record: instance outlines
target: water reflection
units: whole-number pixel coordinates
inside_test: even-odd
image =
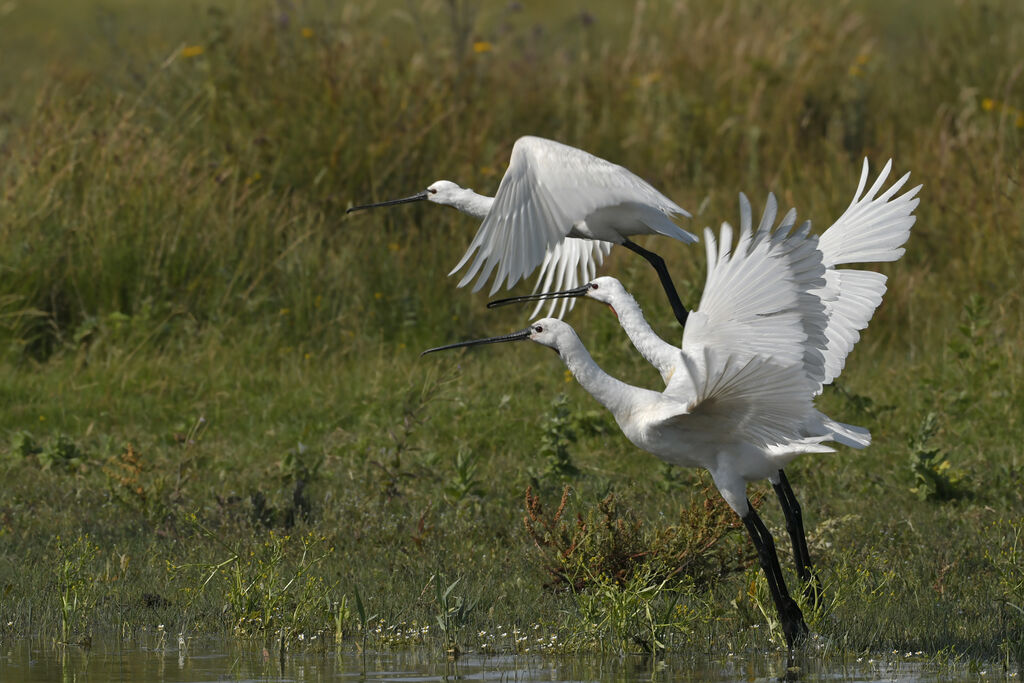
[[[751,654],[718,660],[695,658],[692,654],[656,660],[641,657],[621,658],[497,656],[465,655],[455,662],[448,661],[443,654],[425,650],[363,654],[310,651],[289,653],[282,661],[277,650],[235,641],[192,641],[185,648],[95,641],[90,649],[59,645],[50,640],[25,639],[4,643],[0,652],[0,678],[4,683],[35,682],[159,681],[169,683],[200,681],[332,681],[403,682],[464,680],[473,681],[543,681],[553,683],[576,681],[774,681],[787,674],[786,659],[780,654]],[[822,662],[804,656],[789,673],[796,681],[923,681],[954,680],[955,672],[931,670],[917,662]]]

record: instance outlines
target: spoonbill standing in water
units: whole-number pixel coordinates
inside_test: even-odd
[[[909,178],[909,172],[878,196],[891,169],[891,160],[887,163],[870,189],[862,196],[868,177],[869,165],[865,158],[858,188],[848,208],[822,235],[818,246],[825,269],[825,285],[811,291],[824,302],[827,316],[823,377],[808,373],[812,395],[816,396],[841,373],[847,356],[872,317],[886,290],[886,276],[872,271],[836,268],[847,264],[896,261],[904,252],[903,246],[916,219],[912,214],[919,202],[917,195],[920,185],[894,198]],[[489,307],[534,300],[585,297],[607,304],[615,313],[623,329],[641,355],[658,370],[667,385],[684,363],[680,348],[659,338],[645,319],[637,302],[614,277],[600,277],[576,289],[492,301]],[[800,507],[784,472],[781,468],[774,476],[769,477],[783,510],[799,576],[816,597],[817,584],[807,546]],[[870,434],[865,430],[835,422],[821,415],[822,422],[832,433],[831,439],[855,448],[865,448],[870,442]],[[737,334],[717,341],[717,348],[748,348],[753,352],[770,352],[770,348],[759,347],[760,338],[742,338]],[[818,452],[832,450],[805,439],[787,444],[776,444],[771,448],[791,448],[801,452]],[[740,204],[743,223],[750,222],[750,204],[742,194]],[[765,215],[773,222],[776,209],[774,197],[770,195]],[[710,264],[714,251],[714,237],[706,230],[706,242]],[[794,223],[795,215],[792,211],[782,221],[783,226]],[[690,325],[699,321],[696,315]]]
[[[677,226],[670,217],[691,215],[631,171],[576,148],[544,138],[525,135],[514,143],[508,168],[494,197],[485,196],[446,180],[435,181],[424,191],[405,198],[352,207],[345,213],[364,209],[425,200],[452,207],[483,221],[467,251],[449,276],[470,264],[458,286],[463,287],[477,277],[473,291],[478,291],[497,270],[490,294],[495,294],[504,281],[509,289],[540,265],[541,271],[534,291],[574,288],[594,278],[598,266],[614,244],[619,244],[644,257],[655,269],[679,324],[685,324],[687,311],[681,301],[662,258],[628,239],[633,235],[660,234],[690,244],[698,238]],[[567,301],[563,301],[559,316],[565,313]]]
[[[771,535],[746,497],[747,482],[773,477],[801,452],[830,449],[821,443],[835,436],[814,406],[809,377],[824,377],[827,317],[825,303],[811,292],[825,285],[825,270],[816,237],[809,235],[809,223],[791,233],[792,221],[773,231],[774,212],[766,211],[756,232],[752,231],[748,211],[743,216],[738,243],[733,247],[732,227],[722,225],[720,246],[710,241],[707,283],[699,306],[684,329],[682,348],[673,351],[680,359],[663,392],[632,386],[610,377],[595,363],[569,324],[548,317],[510,335],[458,343],[431,349],[425,353],[458,347],[529,339],[554,349],[582,387],[611,412],[623,433],[634,445],[674,465],[707,468],[723,498],[739,514],[756,548],[789,647],[808,632],[800,608],[788,593]]]

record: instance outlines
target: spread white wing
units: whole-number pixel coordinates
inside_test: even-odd
[[[563,241],[575,225],[600,210],[622,208],[636,212],[636,220],[647,226],[644,232],[656,232],[686,242],[696,241],[696,237],[675,225],[669,217],[675,214],[689,216],[687,212],[627,169],[570,146],[542,138],[527,136],[518,139],[513,148],[508,169],[502,179],[491,208],[465,254],[450,275],[470,264],[458,286],[464,286],[476,278],[475,292],[495,273],[492,295],[505,283],[508,288],[527,276],[551,254],[552,248]],[[563,265],[549,264],[546,274],[554,272],[553,282]],[[559,254],[570,259],[583,251],[575,248]],[[565,264],[563,273],[569,271],[570,266]]]
[[[826,270],[824,287],[814,290],[826,306],[828,322],[825,332],[827,343],[824,353],[825,369],[822,384],[831,383],[842,371],[846,358],[860,337],[859,331],[867,326],[886,290],[886,276],[872,271],[835,268],[844,264],[895,261],[904,254],[903,247],[916,220],[912,214],[920,200],[916,196],[922,186],[918,185],[898,197],[893,198],[909,179],[910,173],[904,175],[883,193],[877,196],[892,168],[892,160],[888,161],[867,193],[862,196],[868,178],[869,166],[865,158],[858,188],[848,208],[820,237],[819,247]]]
[[[732,227],[726,223],[721,227],[721,243],[717,242],[710,229],[705,230],[708,269],[706,283],[698,309],[690,314],[683,336],[682,352],[691,358],[700,358],[705,347],[737,357],[763,356],[782,366],[802,365],[807,380],[812,384],[820,383],[824,375],[823,349],[826,343],[824,332],[827,322],[824,304],[812,291],[825,285],[824,272],[817,237],[809,234],[810,225],[807,221],[794,232],[795,211],[788,212],[777,230],[772,229],[778,208],[774,196],[770,194],[757,231],[753,231],[750,202],[740,194],[740,234],[734,249]]]

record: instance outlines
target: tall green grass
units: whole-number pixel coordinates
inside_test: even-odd
[[[522,495],[532,476],[545,496],[558,496],[564,477],[544,478],[545,416],[564,393],[579,421],[595,406],[549,355],[532,348],[488,349],[453,358],[416,359],[423,347],[521,326],[521,311],[487,312],[484,296],[456,289],[446,274],[470,240],[475,223],[446,208],[411,206],[345,216],[347,205],[412,193],[441,177],[492,194],[520,134],[551,136],[628,166],[696,214],[691,228],[735,220],[738,190],[760,202],[770,189],[823,229],[849,202],[865,155],[876,169],[887,159],[925,185],[906,257],[891,266],[887,297],[822,410],[875,432],[870,450],[798,462],[793,475],[834,605],[817,613],[815,628],[839,649],[1020,658],[1021,599],[1008,527],[1022,516],[1021,397],[1024,97],[1019,96],[1024,20],[1016,2],[963,3],[595,3],[587,11],[453,2],[441,3],[219,3],[210,5],[49,3],[67,18],[47,24],[38,5],[19,5],[0,19],[0,43],[18,46],[1,67],[0,132],[0,427],[6,435],[0,503],[0,582],[13,587],[0,604],[0,632],[21,633],[61,623],[53,548],[96,547],[92,586],[89,628],[169,622],[184,630],[229,627],[248,617],[240,594],[224,602],[220,571],[200,590],[203,568],[265,546],[265,533],[313,532],[329,549],[312,569],[326,602],[265,588],[274,605],[288,604],[296,624],[434,621],[434,587],[454,585],[450,604],[475,605],[459,632],[431,642],[474,647],[473,633],[538,621],[557,631],[583,602],[545,589],[543,562],[522,526]],[[609,424],[571,442],[574,511],[589,515],[610,490],[657,534],[679,519],[696,475],[667,471],[629,446]],[[751,568],[680,604],[695,617],[670,642],[766,643]],[[610,315],[583,303],[569,317],[602,365],[627,381],[656,386],[656,373],[639,365]],[[613,255],[606,269],[627,283],[666,338],[679,335],[652,272],[632,256]],[[700,299],[703,250],[659,244],[691,307]],[[961,481],[963,495],[947,501],[917,495],[928,468]],[[304,566],[295,540],[278,546],[274,567],[237,563],[255,577]],[[782,529],[770,500],[764,511]],[[214,539],[231,536],[230,553]]]

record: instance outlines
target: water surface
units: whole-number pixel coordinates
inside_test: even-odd
[[[495,655],[467,654],[452,662],[441,653],[419,650],[361,654],[353,651],[329,652],[314,649],[289,653],[282,661],[277,650],[265,650],[257,644],[222,641],[191,642],[183,649],[159,641],[156,646],[95,641],[90,648],[62,645],[43,639],[23,639],[4,643],[0,649],[0,681],[6,683],[63,681],[67,683],[113,681],[152,681],[172,683],[210,681],[363,681],[414,682],[464,680],[471,681],[564,682],[587,681],[770,681],[787,674],[786,659],[780,654],[739,654],[716,660],[702,660],[689,656],[670,656],[660,660],[641,657],[616,658]],[[958,673],[899,658],[881,662],[866,658],[851,662],[826,662],[803,656],[789,672],[790,679],[805,681],[955,681]],[[1002,672],[959,672],[960,679],[1002,678]]]

